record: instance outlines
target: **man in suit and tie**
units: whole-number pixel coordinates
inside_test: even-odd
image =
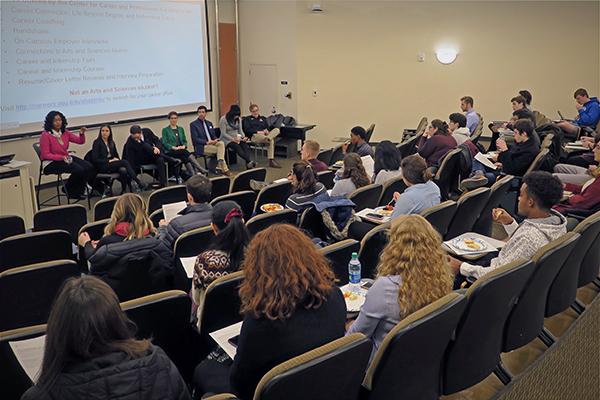
[[[201,156],[216,156],[217,160],[217,169],[221,171],[224,175],[231,176],[232,174],[227,165],[225,159],[225,145],[221,140],[216,137],[214,127],[212,123],[206,119],[207,108],[202,105],[197,108],[198,118],[190,123],[190,131],[196,155]]]

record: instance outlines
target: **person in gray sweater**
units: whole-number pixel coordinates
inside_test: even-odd
[[[220,137],[226,147],[232,148],[238,156],[245,160],[248,169],[253,168],[256,164],[250,159],[250,149],[248,143],[251,139],[246,136],[243,130],[241,122],[241,111],[238,105],[230,105],[230,109],[219,121],[219,125],[221,134]]]
[[[566,233],[566,218],[561,214],[551,209],[561,200],[563,193],[563,188],[560,180],[547,172],[541,171],[533,171],[525,176],[520,191],[518,203],[518,213],[527,218],[519,225],[509,213],[502,209],[498,208],[492,210],[494,221],[502,224],[505,230],[510,236],[506,244],[500,251],[497,257],[491,259],[489,266],[473,265],[451,257],[451,264],[456,273],[460,273],[463,277],[473,277],[477,279],[497,268],[519,259],[529,259],[542,247],[552,241],[557,239]]]
[[[360,156],[356,153],[349,153],[345,155],[343,162],[343,167],[336,175],[334,179],[335,183],[330,196],[347,196],[357,189],[370,184],[370,179],[365,170]]]
[[[167,223],[164,219],[159,222],[159,237],[168,247],[172,249],[178,237],[182,234],[197,228],[207,226],[211,224],[212,208],[208,203],[211,198],[212,183],[208,178],[202,175],[194,175],[186,181],[186,185],[188,205],[177,214],[179,215]]]

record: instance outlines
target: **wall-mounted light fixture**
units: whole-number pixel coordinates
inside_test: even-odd
[[[439,62],[443,64],[449,64],[453,63],[456,59],[458,53],[456,49],[450,48],[441,48],[436,51],[436,57]]]

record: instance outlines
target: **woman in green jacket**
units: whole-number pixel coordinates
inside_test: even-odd
[[[190,175],[201,174],[207,174],[206,170],[203,169],[196,160],[194,155],[187,150],[187,141],[183,127],[177,125],[178,117],[178,113],[172,110],[168,115],[170,124],[162,129],[162,141],[167,155],[181,160],[187,171]]]

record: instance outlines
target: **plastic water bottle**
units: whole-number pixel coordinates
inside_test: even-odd
[[[358,254],[353,251],[351,259],[348,265],[349,276],[349,280],[350,286],[352,291],[358,291],[360,287],[361,277],[361,264],[358,258]]]

